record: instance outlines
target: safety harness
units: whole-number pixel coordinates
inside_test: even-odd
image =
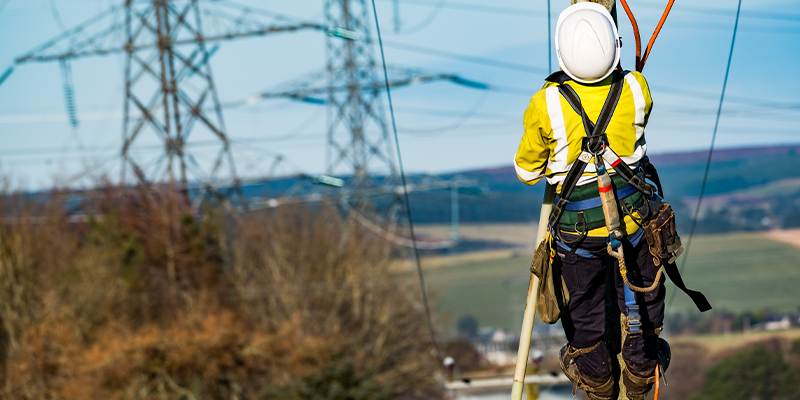
[[[650,205],[650,199],[657,199],[659,204],[663,199],[663,191],[655,168],[643,157],[638,169],[639,173],[634,172],[610,147],[605,132],[620,98],[626,72],[615,71],[612,75],[612,81],[610,90],[596,123],[592,122],[583,107],[580,98],[572,88],[564,83],[568,78],[555,74],[548,77],[548,81],[559,81],[558,90],[576,113],[580,115],[586,134],[582,141],[581,153],[568,171],[548,221],[549,230],[563,243],[574,244],[582,241],[590,228],[583,219],[583,211],[600,206],[604,207],[605,219],[609,232],[607,252],[619,260],[620,272],[624,281],[624,294],[627,311],[627,322],[629,334],[638,336],[642,333],[639,309],[634,292],[648,292],[656,289],[663,269],[674,283],[691,298],[700,311],[706,311],[712,308],[702,293],[686,289],[672,259],[663,263],[652,286],[648,288],[637,287],[628,281],[623,248],[621,242],[622,232],[618,229],[619,225],[616,202],[613,196],[606,195],[606,199],[612,199],[613,205],[603,204],[603,193],[614,190],[605,168],[604,159],[628,185],[615,192],[617,198],[622,200],[639,193],[644,197],[643,206],[647,205],[645,215],[639,215],[644,220],[660,210]],[[575,190],[579,180],[592,158],[594,158],[597,173],[600,196],[573,202],[569,200]],[[578,222],[574,224],[579,238],[571,241],[565,241],[560,232],[559,222],[566,211],[578,211]],[[616,226],[609,220],[608,210],[617,217]],[[584,229],[581,231],[576,228],[582,221]],[[655,186],[647,182],[646,178],[654,182]],[[601,182],[601,177],[606,182],[605,187]],[[629,215],[634,216],[631,208]]]

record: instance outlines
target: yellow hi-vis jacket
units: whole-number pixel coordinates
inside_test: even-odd
[[[558,83],[549,81],[532,98],[524,116],[524,133],[515,157],[514,164],[518,178],[531,186],[545,176],[550,184],[556,185],[556,192],[560,193],[561,185],[572,165],[581,153],[582,138],[586,136],[581,117],[558,91]],[[625,83],[616,108],[605,132],[611,149],[634,170],[646,152],[644,132],[653,104],[647,82],[639,72],[627,72],[624,77]],[[596,121],[609,93],[612,76],[598,83],[586,85],[572,80],[565,81],[579,96],[584,109],[591,120]],[[588,163],[577,185],[581,186],[596,182],[596,168],[593,160]],[[636,224],[626,215],[625,224],[629,233],[636,230]],[[590,237],[608,235],[603,227],[589,232]],[[616,174],[606,161],[606,167],[610,174]]]

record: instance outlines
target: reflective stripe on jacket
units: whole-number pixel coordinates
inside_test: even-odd
[[[524,133],[514,160],[517,175],[520,180],[530,185],[539,181],[543,176],[560,191],[560,186],[573,163],[581,152],[582,138],[586,136],[581,117],[560,94],[557,82],[547,82],[544,87],[533,96],[524,115]],[[615,111],[606,130],[609,145],[632,169],[646,153],[644,131],[653,103],[646,80],[639,72],[627,72],[624,78],[625,84]],[[570,80],[565,82],[577,93],[590,119],[596,121],[607,97],[611,83],[611,76],[600,83],[587,85]],[[578,182],[579,186],[596,181],[596,170],[592,159]],[[606,162],[606,168],[613,174],[613,169]]]

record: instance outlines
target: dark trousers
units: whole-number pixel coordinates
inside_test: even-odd
[[[618,261],[605,253],[606,238],[586,238],[580,245],[581,249],[593,252],[599,257],[591,258],[581,256],[557,246],[557,252],[562,264],[562,274],[570,294],[570,301],[566,310],[562,315],[562,324],[569,343],[577,349],[587,348],[604,339],[606,319],[605,297],[606,285],[606,268],[614,268],[615,284],[618,307],[627,316],[624,295],[624,283],[620,275]],[[653,373],[657,362],[657,336],[640,336],[635,338],[627,337],[623,344],[622,355],[631,371],[638,376],[645,377]],[[649,252],[647,242],[642,238],[636,246],[632,246],[627,240],[623,240],[624,250],[629,282],[641,287],[649,287],[653,282],[659,268],[655,266],[652,256]],[[659,327],[663,324],[665,291],[663,275],[661,282],[654,291],[647,293],[636,293],[636,299],[641,317],[643,330],[651,330]],[[605,383],[611,375],[611,357],[606,345],[600,345],[596,350],[578,357],[575,361],[582,376],[597,384]]]

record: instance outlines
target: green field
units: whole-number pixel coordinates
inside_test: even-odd
[[[728,235],[698,236],[694,240],[683,277],[688,286],[704,292],[715,309],[736,312],[763,309],[778,311],[796,310],[800,305],[800,249],[770,240],[756,233],[739,233]],[[519,329],[527,292],[529,257],[508,257],[474,262],[465,261],[459,264],[426,271],[426,276],[436,299],[436,308],[441,316],[445,317],[451,328],[459,316],[469,313],[477,318],[481,326],[504,328],[514,330]],[[679,292],[667,312],[692,311],[694,307],[688,297]],[[668,300],[670,290],[675,290],[668,282]]]

